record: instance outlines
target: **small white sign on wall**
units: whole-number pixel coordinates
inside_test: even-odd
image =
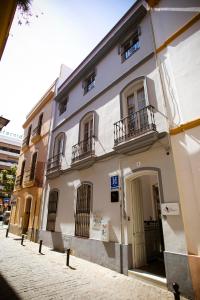
[[[161,209],[162,215],[178,215],[180,214],[180,210],[179,205],[178,203],[162,203],[161,205]]]
[[[108,242],[109,240],[109,220],[107,219],[105,219],[98,214],[95,214],[93,215],[91,237],[94,239]]]

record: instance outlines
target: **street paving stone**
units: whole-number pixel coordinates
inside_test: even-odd
[[[152,300],[173,300],[174,296],[171,292],[118,273],[98,265],[81,259],[74,256],[70,256],[70,267],[66,267],[66,254],[53,251],[49,247],[42,246],[42,255],[38,253],[39,245],[28,240],[24,240],[24,246],[21,246],[21,242],[18,237],[9,233],[9,237],[5,238],[5,228],[1,227],[0,232],[0,300],[30,300],[34,299],[41,300],[59,300],[63,299],[70,300],[137,300],[141,300],[145,299]]]

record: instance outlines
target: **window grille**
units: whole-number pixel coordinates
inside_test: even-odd
[[[57,209],[58,197],[58,193],[57,191],[54,191],[50,192],[48,208],[48,212],[47,223],[46,230],[49,231],[55,231],[55,227],[56,217]]]
[[[83,184],[78,188],[77,193],[76,213],[75,218],[75,235],[77,236],[89,238],[90,218],[90,213],[91,193],[91,185],[87,184]]]

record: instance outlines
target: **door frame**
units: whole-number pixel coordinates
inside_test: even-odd
[[[145,175],[156,175],[158,180],[159,193],[160,199],[160,203],[164,203],[163,189],[162,186],[161,171],[159,168],[153,167],[145,167],[143,168],[139,168],[126,175],[125,175],[124,179],[125,185],[125,199],[126,209],[129,220],[127,227],[128,232],[127,233],[128,243],[131,243],[132,246],[133,268],[137,267],[136,255],[134,252],[134,242],[133,233],[134,223],[132,210],[133,208],[132,200],[133,201],[131,193],[131,185],[132,181],[137,179]]]
[[[33,201],[33,197],[29,195],[28,195],[25,200],[24,212],[23,221],[23,225],[22,232],[25,233],[28,231],[30,221],[30,217],[32,209]],[[30,198],[30,206],[29,213],[28,222],[26,224],[27,224],[27,228],[25,226],[25,223],[27,219],[26,213],[27,211],[27,207],[28,201]],[[25,231],[26,228],[27,230]]]

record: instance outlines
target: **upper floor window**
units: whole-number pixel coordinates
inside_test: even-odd
[[[77,236],[89,238],[90,228],[90,218],[91,210],[92,190],[92,184],[86,183],[82,183],[80,187],[77,190],[76,212],[75,215],[75,235]]]
[[[22,185],[23,181],[24,173],[25,169],[25,165],[26,161],[24,159],[21,166],[20,179],[20,183],[19,181],[20,187]]]
[[[95,123],[95,113],[93,110],[92,112],[88,112],[81,120],[80,122],[79,135],[79,140],[82,141],[87,141],[93,137],[94,137],[95,133],[95,127],[94,129]]]
[[[32,125],[30,125],[28,129],[28,132],[26,138],[25,138],[23,143],[26,143],[24,144],[29,145],[31,135]]]
[[[42,133],[41,132],[42,122],[43,118],[43,114],[44,113],[40,114],[38,122],[38,134]]]
[[[68,98],[63,99],[59,104],[58,107],[59,112],[59,116],[63,114],[67,109]]]
[[[65,136],[66,135],[62,132],[60,133],[55,137],[54,146],[53,156],[59,155],[64,153],[64,148]]]
[[[145,94],[145,84],[144,86],[145,81],[143,80],[139,80],[135,82],[126,87],[122,94],[122,105],[123,115],[124,121],[126,118],[126,127],[128,131],[140,131],[148,126],[148,111],[147,107],[148,105],[147,101],[147,97]]]
[[[30,174],[30,180],[33,180],[35,176],[36,165],[37,159],[37,152],[35,152],[32,157],[32,160]]]
[[[137,31],[124,42],[121,46],[121,52],[122,62],[126,60],[131,56],[140,48],[139,37],[138,31]]]
[[[84,93],[85,94],[95,87],[95,79],[96,75],[94,71],[92,74],[91,74],[85,79],[83,83]]]
[[[52,191],[51,190],[49,197],[48,210],[47,223],[46,230],[49,231],[55,231],[56,217],[57,212],[58,198],[58,191],[54,191],[56,190]]]

